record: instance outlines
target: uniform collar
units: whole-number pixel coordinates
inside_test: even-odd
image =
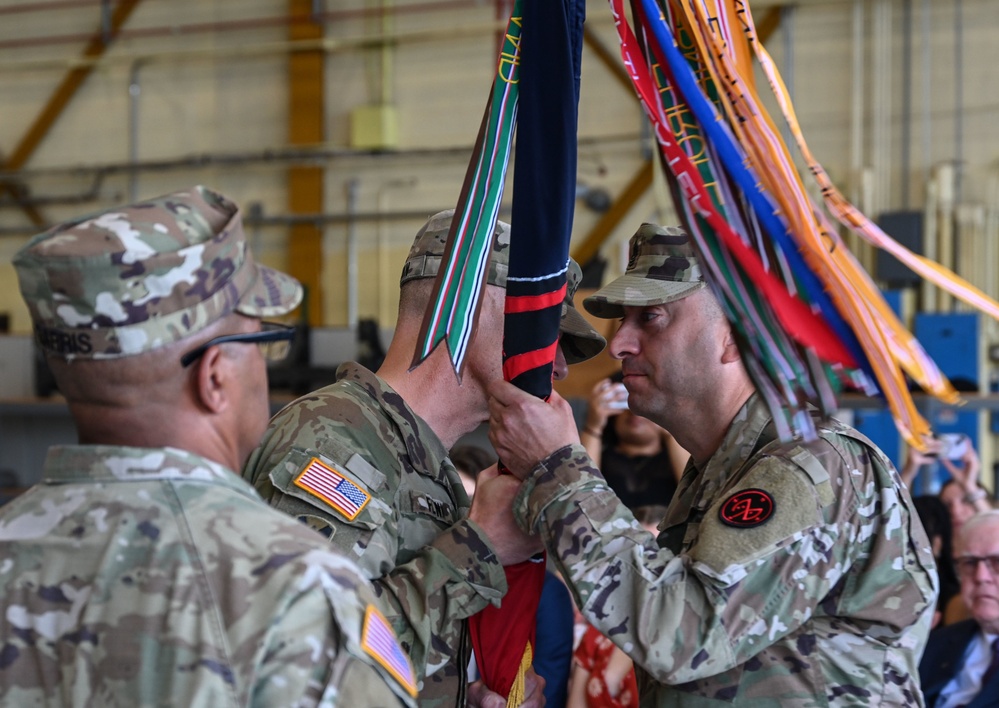
[[[701,500],[712,499],[719,489],[723,488],[729,479],[739,471],[761,445],[760,439],[771,420],[770,413],[761,396],[755,391],[747,400],[734,417],[719,447],[704,464],[698,465],[692,461],[683,475],[694,474],[700,479],[701,488],[698,496]]]
[[[346,362],[337,369],[337,382],[344,381],[363,388],[371,398],[377,401],[385,416],[392,420],[411,460],[425,461],[425,469],[440,475],[441,464],[448,458],[448,452],[443,443],[427,422],[420,417],[392,387],[370,370],[354,362]]]
[[[243,494],[257,496],[252,487],[225,466],[190,452],[170,447],[156,448],[98,445],[52,446],[47,453],[43,473],[43,483],[52,484],[77,483],[82,481],[105,482],[120,482],[170,480],[207,483],[228,487]]]

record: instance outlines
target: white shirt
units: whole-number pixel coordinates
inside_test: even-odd
[[[954,708],[971,702],[980,692],[982,688],[982,678],[992,659],[992,642],[999,639],[999,635],[978,632],[975,637],[969,644],[964,657],[962,669],[942,690],[936,704],[937,708]]]

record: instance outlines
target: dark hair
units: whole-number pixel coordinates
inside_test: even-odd
[[[947,479],[947,481],[942,484],[939,491],[942,495],[943,490],[949,486],[954,485],[959,485],[959,482],[955,478],[951,477]],[[976,488],[981,489],[987,492],[989,491],[983,487],[980,482],[976,482]],[[989,497],[991,500],[991,495]]]
[[[489,467],[496,462],[496,455],[479,446],[470,444],[459,444],[452,448],[449,456],[456,469],[466,472],[473,478],[477,478],[479,472]]]
[[[940,583],[940,591],[937,608],[943,611],[951,597],[959,592],[960,584],[954,568],[953,551],[953,528],[950,515],[944,502],[937,495],[921,495],[913,498],[913,505],[931,542],[935,536],[941,539],[941,548],[939,556],[936,560]]]

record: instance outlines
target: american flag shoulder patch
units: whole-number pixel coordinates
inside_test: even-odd
[[[325,502],[341,513],[349,520],[354,520],[370,499],[370,494],[336,470],[314,456],[294,479],[294,485]]]
[[[417,694],[415,675],[409,658],[400,645],[393,630],[385,618],[374,605],[368,605],[365,615],[361,643],[362,649],[391,674],[406,690],[414,699]]]

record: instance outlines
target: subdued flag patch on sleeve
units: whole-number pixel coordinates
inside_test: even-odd
[[[354,520],[371,498],[366,491],[331,467],[325,464],[314,456],[293,481],[296,486],[321,499],[341,513],[349,520]]]
[[[368,654],[392,675],[406,690],[412,697],[416,697],[417,691],[414,671],[409,659],[399,643],[390,625],[381,613],[373,605],[369,605],[365,614],[361,644],[364,651]]]

